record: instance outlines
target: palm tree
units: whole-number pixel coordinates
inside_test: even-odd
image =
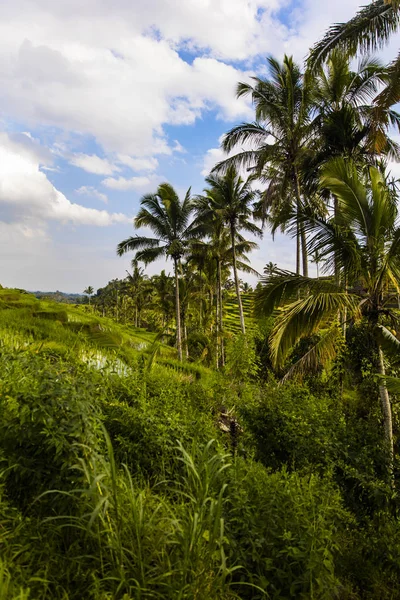
[[[133,298],[135,307],[135,327],[141,327],[141,312],[145,301],[146,293],[149,294],[148,281],[148,276],[144,274],[144,269],[140,268],[136,259],[131,261],[132,270],[132,274],[127,271],[127,280],[133,294]]]
[[[91,302],[91,297],[94,293],[94,290],[92,286],[88,286],[84,291],[83,293],[87,295],[88,295],[89,301],[89,307]]]
[[[312,82],[311,78],[305,81],[300,68],[291,57],[285,56],[282,65],[272,57],[268,58],[269,79],[253,77],[254,84],[238,83],[237,97],[250,96],[255,107],[255,122],[242,124],[232,129],[224,136],[222,147],[225,152],[230,152],[238,147],[247,148],[218,164],[215,168],[218,173],[233,165],[237,168],[243,167],[252,171],[254,177],[267,184],[260,206],[260,213],[264,218],[268,211],[274,217],[278,215],[280,224],[284,223],[284,216],[294,203],[300,209],[303,194],[302,177],[302,165],[314,136]],[[296,272],[300,273],[300,254],[303,258],[303,274],[307,276],[308,270],[306,241],[304,232],[300,226],[297,237]]]
[[[235,166],[230,165],[223,176],[211,175],[206,178],[206,183],[208,187],[204,190],[205,194],[204,209],[199,221],[204,223],[205,227],[212,225],[214,232],[214,240],[217,245],[223,244],[224,226],[228,228],[230,238],[232,257],[232,263],[242,334],[246,332],[238,273],[238,242],[247,243],[247,249],[251,247],[241,236],[240,232],[245,231],[258,236],[262,236],[262,231],[252,220],[254,202],[257,196],[257,192],[251,189],[249,182],[244,182],[237,172]],[[223,261],[219,260],[219,270]],[[221,277],[219,272],[218,277],[220,282]],[[222,303],[220,299],[220,308]]]
[[[216,307],[217,366],[225,366],[224,342],[223,309],[223,283],[227,278],[230,270],[233,266],[233,258],[234,254],[231,239],[231,235],[225,226],[213,203],[212,198],[205,196],[197,198],[196,204],[197,218],[209,231],[209,241],[197,241],[191,244],[191,254],[188,260],[198,268],[201,267],[202,273],[212,277],[212,282],[215,287]],[[255,275],[260,275],[251,266],[246,253],[258,248],[256,243],[245,239],[238,234],[235,246],[236,265],[238,270]]]
[[[326,65],[317,70],[315,83],[314,96],[318,111],[315,123],[318,130],[318,139],[315,151],[306,166],[306,180],[312,193],[318,186],[321,167],[334,157],[341,156],[351,159],[361,165],[366,163],[376,164],[375,143],[371,145],[371,126],[374,116],[374,110],[371,105],[385,76],[386,70],[378,61],[367,56],[361,59],[355,71],[350,70],[350,57],[341,51],[337,49],[329,55]],[[380,151],[395,159],[399,159],[399,147],[388,135],[387,127],[381,122],[381,134]],[[335,272],[336,282],[340,282],[340,274],[336,264]],[[332,202],[336,216],[338,205],[335,196]],[[324,196],[327,201],[331,194],[325,190]],[[393,112],[393,116],[399,118],[398,114]]]
[[[367,52],[375,51],[387,42],[392,34],[399,30],[400,22],[400,0],[375,0],[363,8],[351,19],[346,23],[332,25],[323,38],[314,47],[310,53],[308,63],[311,70],[318,68],[334,50],[339,49],[353,56],[356,51]],[[379,123],[386,122],[386,125],[391,123],[390,107],[400,101],[400,52],[389,67],[387,73],[387,86],[376,98],[375,122]],[[376,140],[377,149],[379,147],[380,130],[379,125],[373,133]]]
[[[162,317],[162,329],[169,332],[169,324],[173,314],[174,300],[174,287],[173,278],[166,274],[164,269],[160,274],[152,276],[152,283],[155,294],[155,304],[161,309]]]
[[[116,253],[120,256],[129,251],[136,251],[135,260],[148,264],[162,257],[171,258],[174,264],[176,315],[176,325],[177,345],[179,360],[182,360],[182,344],[179,289],[179,262],[187,250],[189,241],[197,236],[200,232],[199,228],[194,228],[190,223],[190,219],[193,209],[193,205],[190,195],[190,188],[186,194],[185,199],[181,202],[174,188],[168,183],[159,184],[156,194],[145,194],[141,200],[141,207],[134,221],[135,228],[148,227],[153,231],[156,237],[136,236],[127,238],[118,244]]]
[[[316,164],[325,162],[334,156],[346,156],[354,160],[371,162],[376,154],[376,143],[371,144],[371,131],[373,123],[377,124],[375,109],[371,104],[376,97],[381,85],[385,80],[387,75],[387,69],[378,61],[365,56],[361,59],[355,72],[350,69],[350,56],[341,51],[336,50],[329,55],[326,66],[322,66],[317,72],[315,88],[315,101],[318,106],[318,122],[320,126],[319,136],[321,147],[316,159]],[[399,146],[388,137],[388,123],[386,118],[379,123],[381,133],[379,154],[386,154],[395,159],[399,159]],[[390,111],[390,122],[399,124],[399,115],[394,111]]]
[[[342,50],[349,54],[353,54],[358,50],[369,52],[375,50],[387,42],[391,35],[398,30],[400,23],[400,0],[376,0],[362,8],[349,22],[332,25],[322,39],[315,45],[310,53],[309,60],[310,67],[314,68],[324,62],[331,52],[337,49]]]
[[[265,267],[264,269],[264,273],[269,276],[272,276],[275,272],[277,268],[277,264],[270,261]]]
[[[301,216],[307,231],[311,235],[310,249],[321,253],[329,269],[337,259],[345,276],[340,287],[328,278],[317,279],[307,278],[288,272],[279,272],[264,281],[265,285],[256,296],[256,312],[261,315],[271,314],[276,307],[283,307],[275,323],[270,340],[271,355],[275,366],[282,366],[290,350],[301,338],[323,329],[323,335],[316,345],[291,368],[287,376],[311,368],[335,356],[337,339],[342,335],[337,323],[338,312],[346,313],[348,322],[364,318],[368,324],[375,341],[377,352],[377,370],[380,376],[379,391],[383,415],[385,436],[389,452],[391,469],[393,461],[393,439],[391,406],[385,379],[384,350],[400,351],[400,343],[384,324],[390,322],[397,328],[399,318],[388,306],[391,296],[389,286],[399,291],[400,273],[400,230],[397,204],[383,174],[376,167],[369,167],[366,176],[360,176],[355,165],[338,157],[324,168],[321,185],[337,197],[339,202],[340,223],[332,217],[327,219],[319,218],[305,210]],[[298,299],[298,290],[307,290],[306,294]]]

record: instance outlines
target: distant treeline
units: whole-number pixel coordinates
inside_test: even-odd
[[[58,291],[52,292],[34,291],[33,293],[35,297],[41,300],[45,300],[48,299],[57,302],[65,303],[70,304],[84,304],[88,303],[88,298],[82,294],[70,293],[66,293]]]

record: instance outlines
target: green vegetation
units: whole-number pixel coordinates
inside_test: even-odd
[[[377,47],[399,26],[399,1],[375,0],[348,24],[335,26],[314,49],[304,71],[288,56],[281,63],[269,57],[265,77],[238,86],[238,96],[252,97],[256,122],[238,125],[226,134],[221,147],[230,154],[207,178],[204,193],[194,197],[189,190],[182,202],[171,184],[160,184],[155,194],[144,195],[134,226],[150,228],[154,237],[132,235],[117,246],[118,255],[133,251],[131,272],[98,290],[86,287],[87,303],[71,304],[72,297],[37,297],[21,290],[0,290],[0,599],[225,600],[238,599],[393,600],[400,598],[399,410],[400,376],[400,243],[398,183],[386,172],[386,161],[400,157],[389,128],[400,125],[400,117],[391,106],[400,99],[396,63],[386,67],[363,55],[355,72],[350,68],[356,51]],[[239,279],[239,271],[256,274],[248,254],[258,246],[243,236],[263,234],[257,222],[275,231],[279,228],[296,239],[295,273],[268,262],[255,290]],[[161,257],[172,261],[173,274],[146,275],[144,267]],[[308,276],[309,256],[317,266],[317,277]]]
[[[336,598],[396,598],[400,559],[396,496],[385,475],[385,445],[377,427],[380,417],[373,378],[364,360],[361,374],[355,362],[365,341],[360,334],[349,347],[353,378],[359,377],[359,393],[338,393],[339,368],[315,376],[306,384],[279,385],[271,378],[263,383],[259,375],[265,373],[261,342],[254,347],[242,337],[227,343],[225,373],[178,361],[172,348],[164,345],[154,357],[156,335],[98,316],[80,307],[44,302],[17,291],[1,290],[2,306],[0,313],[1,412],[0,439],[1,473],[1,593],[3,598]]]

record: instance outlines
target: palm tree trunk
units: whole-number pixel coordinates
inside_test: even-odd
[[[220,308],[219,299],[218,286],[219,288],[218,275],[218,270],[217,273],[217,280],[216,301],[216,365],[217,371],[219,368],[219,312]]]
[[[306,236],[303,224],[301,224],[300,227],[301,242],[302,250],[303,273],[303,277],[308,277],[308,258],[307,243]]]
[[[200,283],[200,294],[199,315],[199,325],[201,331],[203,327],[203,299],[204,289],[202,275],[202,271],[203,270],[199,269]]]
[[[181,331],[180,308],[179,283],[178,264],[178,259],[174,258],[175,285],[176,313],[176,329],[177,347],[179,360],[182,361],[182,344]]]
[[[235,225],[231,224],[231,241],[232,245],[233,267],[235,284],[238,303],[241,327],[242,334],[245,336],[246,332],[243,309],[241,296],[240,292],[239,281],[237,270],[236,255],[235,232],[234,226]]]
[[[187,336],[187,330],[186,319],[184,320],[183,329],[183,334],[185,353],[186,359],[189,359],[188,341]]]
[[[378,352],[379,356],[378,367],[378,371],[382,378],[380,381],[379,390],[383,416],[385,438],[389,454],[388,464],[390,475],[393,473],[393,458],[394,454],[393,439],[392,414],[389,395],[384,377],[386,373],[385,374],[384,358],[381,346],[378,341]]]
[[[301,244],[300,226],[298,222],[297,224],[296,239],[296,275],[300,275],[300,264]]]
[[[302,260],[303,272],[303,276],[308,278],[308,256],[306,234],[305,235],[304,225],[298,221],[297,226],[297,246],[296,269],[296,274],[300,274],[300,245],[301,247]],[[297,212],[299,213],[301,205],[301,191],[300,187],[299,178],[296,170],[294,175],[295,185],[296,200]]]
[[[221,366],[224,367],[225,365],[224,347],[223,330],[223,312],[222,289],[222,275],[221,262],[218,258],[217,264],[218,282],[219,311],[219,317],[220,321],[219,326],[220,336],[221,358]]]
[[[339,266],[338,255],[337,251],[335,251],[334,256],[334,268],[335,282],[337,286],[340,286],[340,271]],[[337,223],[339,207],[338,201],[337,197],[334,197],[334,220],[335,224]]]

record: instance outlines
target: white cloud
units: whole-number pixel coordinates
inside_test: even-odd
[[[73,155],[70,159],[70,163],[75,166],[79,167],[87,172],[99,175],[112,175],[116,171],[120,170],[117,166],[113,164],[107,159],[100,158],[96,155],[89,155],[82,153]]]
[[[106,204],[108,203],[108,199],[107,195],[98,191],[95,187],[91,186],[82,186],[75,191],[80,195],[84,195],[98,199]]]
[[[203,159],[203,168],[201,172],[202,176],[207,176],[218,162],[222,161],[227,156],[222,149],[218,148],[212,148],[208,150]]]
[[[134,171],[154,171],[158,166],[158,160],[153,157],[143,158],[139,158],[131,157],[126,155],[118,154],[118,162],[129,167]]]
[[[292,0],[189,0],[147,0],[104,2],[100,0],[50,2],[46,0],[16,0],[11,7],[8,2],[0,4],[0,88],[2,92],[2,108],[9,117],[29,124],[46,126],[94,137],[107,154],[116,153],[142,158],[171,153],[171,146],[162,128],[167,124],[191,124],[207,110],[215,108],[222,119],[237,120],[252,116],[245,100],[237,100],[234,93],[237,81],[248,77],[247,67],[242,71],[228,63],[239,59],[250,65],[252,57],[272,53],[280,57],[286,51],[301,60],[311,44],[319,38],[329,24],[346,19],[354,13],[361,0],[338,0],[334,3],[322,3],[315,0],[302,0],[300,5]],[[106,159],[77,157],[75,163],[97,174],[112,175],[113,166],[100,161]],[[183,49],[198,53],[192,63],[185,62],[178,53]],[[286,23],[280,22],[283,10]]]
[[[173,151],[177,153],[186,154],[187,152],[187,150],[182,146],[178,140],[174,140],[174,144]]]
[[[17,143],[4,132],[0,136],[0,203],[2,207],[1,220],[7,223],[18,223],[22,225],[31,221],[42,224],[50,220],[59,221],[63,223],[69,222],[78,225],[88,225],[105,226],[115,223],[127,222],[131,219],[120,213],[110,213],[106,211],[89,208],[71,202],[58,190],[51,183],[40,169],[38,158],[31,150],[22,144]]]
[[[140,158],[169,153],[171,149],[162,129],[164,124],[190,124],[205,110],[216,107],[224,118],[239,118],[247,113],[246,103],[234,99],[234,88],[241,73],[233,67],[211,57],[198,57],[190,65],[179,56],[176,45],[177,35],[171,29],[177,13],[165,33],[168,40],[143,35],[156,14],[158,26],[165,9],[164,4],[158,0],[151,2],[156,10],[149,12],[149,7],[141,3],[139,14],[146,13],[145,18],[126,17],[124,0],[120,0],[114,5],[96,4],[89,19],[84,5],[68,5],[73,21],[59,11],[68,4],[63,0],[58,5],[38,1],[21,9],[21,0],[17,0],[18,10],[0,8],[0,80],[3,108],[9,117],[34,125],[40,125],[93,136],[108,154],[114,152]],[[109,175],[113,167],[97,157],[77,156],[71,161],[90,172]],[[204,25],[213,16],[193,3],[185,18],[202,12]],[[182,21],[180,37],[185,38],[190,32]],[[220,21],[228,11],[221,5],[216,22]],[[225,21],[223,39],[230,23]]]
[[[257,148],[257,145],[252,144],[249,142],[241,143],[240,147],[235,148],[231,151],[229,153],[225,153],[220,147],[214,148],[209,149],[206,153],[203,158],[203,168],[201,172],[202,176],[207,176],[215,166],[219,162],[229,157],[231,157],[241,151],[251,150]],[[244,168],[241,172],[241,176],[245,178],[249,177],[247,172]],[[273,139],[271,135],[267,139],[267,143],[273,143]],[[221,145],[223,138],[222,135],[218,140]]]
[[[126,178],[122,177],[116,178],[107,178],[101,182],[104,186],[114,190],[123,191],[136,189],[140,189],[148,185],[151,181],[148,177],[144,176],[137,176],[139,177]]]

